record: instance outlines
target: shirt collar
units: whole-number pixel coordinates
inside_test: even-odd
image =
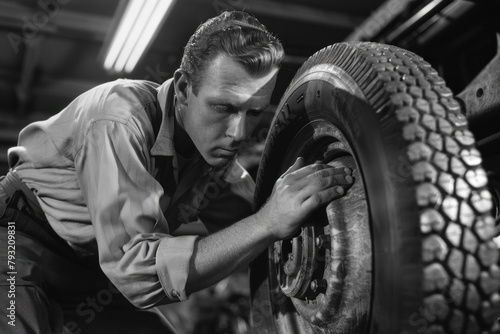
[[[174,96],[173,81],[172,77],[157,88],[157,97],[162,113],[162,122],[155,142],[150,152],[153,156],[157,155],[170,156],[175,156],[174,139],[174,119],[173,100]]]

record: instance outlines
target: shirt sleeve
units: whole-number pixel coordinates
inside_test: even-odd
[[[253,210],[253,197],[255,188],[255,184],[249,173],[235,160],[225,172],[213,174],[205,192],[204,199],[208,204],[199,212],[199,217],[210,233],[221,229],[254,213]]]
[[[160,206],[160,199],[163,195],[163,188],[148,171],[152,169],[148,148],[141,140],[138,131],[124,123],[112,120],[98,120],[91,124],[84,139],[82,147],[75,156],[75,166],[78,180],[88,207],[92,222],[98,247],[100,265],[103,271],[117,288],[131,303],[140,308],[147,308],[166,303],[188,299],[185,290],[189,264],[197,236],[185,236],[173,237],[169,234],[168,225]]]

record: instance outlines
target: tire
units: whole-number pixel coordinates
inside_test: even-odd
[[[299,70],[283,96],[270,129],[258,173],[255,203],[257,210],[266,201],[276,180],[298,156],[304,156],[306,163],[321,162],[338,167],[347,166],[354,170],[355,184],[343,198],[335,201],[312,215],[295,238],[277,242],[251,264],[250,272],[253,333],[376,333],[380,334],[437,333],[499,333],[496,319],[500,314],[500,274],[498,250],[493,240],[495,223],[491,213],[493,204],[487,185],[487,178],[472,134],[467,127],[467,121],[453,95],[435,70],[418,55],[393,46],[366,42],[348,42],[333,45],[318,51]]]

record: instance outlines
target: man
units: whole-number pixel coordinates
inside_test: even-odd
[[[318,207],[343,195],[352,182],[349,170],[338,170],[322,165],[304,166],[301,158],[277,181],[268,202],[256,214],[250,209],[254,182],[235,160],[238,151],[254,130],[270,101],[283,51],[281,44],[254,18],[243,12],[226,12],[200,26],[187,44],[180,68],[171,79],[159,86],[147,81],[120,80],[99,86],[79,96],[68,107],[48,120],[31,124],[20,133],[18,146],[9,150],[10,172],[0,184],[0,203],[2,244],[6,246],[15,224],[16,260],[15,269],[2,267],[2,273],[15,272],[15,328],[2,320],[0,332],[39,333],[82,332],[81,321],[90,324],[105,307],[121,305],[145,309],[168,303],[186,300],[190,294],[213,284],[249,262],[275,241],[293,236],[305,218]],[[172,233],[180,226],[200,218],[211,233],[204,237],[188,235],[174,237]],[[14,299],[6,300],[11,283],[2,283],[2,309]],[[7,264],[8,250],[2,245],[2,266]]]

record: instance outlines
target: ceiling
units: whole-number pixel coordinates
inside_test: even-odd
[[[109,37],[108,33],[117,21],[116,14],[121,0],[20,0],[14,1],[0,0],[0,115],[0,174],[6,171],[6,149],[16,144],[18,131],[30,122],[46,118],[58,112],[81,93],[101,83],[115,79],[121,76],[108,73],[103,69],[102,49]],[[345,0],[339,1],[307,0],[177,0],[151,47],[132,73],[126,74],[127,78],[145,79],[160,82],[169,78],[179,65],[184,45],[199,24],[227,9],[244,10],[255,15],[261,22],[283,42],[287,55],[285,59],[273,100],[277,101],[302,62],[316,51],[326,46],[343,40],[384,1],[382,0]]]

